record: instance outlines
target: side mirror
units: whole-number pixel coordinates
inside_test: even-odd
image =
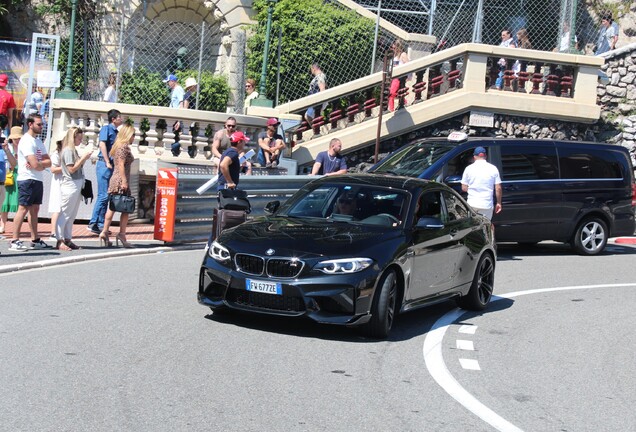
[[[264,210],[265,214],[271,215],[277,211],[280,206],[280,201],[276,200],[278,201],[273,201],[269,202],[265,205]]]
[[[444,183],[450,187],[457,192],[461,194],[463,193],[462,191],[461,182],[462,176],[452,175],[450,176],[449,176],[444,179]]]
[[[441,229],[445,227],[441,219],[436,217],[422,217],[417,221],[416,228],[429,229],[427,230]]]

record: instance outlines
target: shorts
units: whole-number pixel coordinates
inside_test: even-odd
[[[18,204],[22,206],[27,207],[34,205],[41,205],[43,198],[43,182],[41,181],[29,179],[30,180],[18,181]]]
[[[472,207],[475,212],[489,219],[490,220],[492,220],[493,212],[494,209],[492,208],[483,209],[479,208]]]

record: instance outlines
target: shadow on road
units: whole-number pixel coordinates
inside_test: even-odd
[[[522,245],[515,243],[499,243],[497,246],[497,261],[516,260],[521,260],[525,257],[534,256],[578,256],[568,244],[546,242],[533,245]],[[608,244],[606,248],[599,256],[624,255],[636,255],[636,247],[613,244]],[[591,260],[595,257],[589,257]]]
[[[216,312],[206,315],[205,318],[215,322],[247,328],[254,330],[307,338],[313,338],[345,342],[366,343],[400,342],[423,336],[429,331],[434,323],[443,315],[456,308],[454,300],[402,314],[397,317],[387,340],[379,340],[366,337],[356,328],[318,324],[307,318],[299,317],[283,317],[257,314],[233,310],[225,310],[221,313]],[[512,306],[512,300],[506,299],[501,300],[491,303],[485,311],[477,312],[468,311],[461,317],[473,317],[495,312]]]

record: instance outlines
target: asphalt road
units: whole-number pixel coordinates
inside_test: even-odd
[[[605,256],[580,258],[556,243],[528,249],[500,246],[496,275],[496,300],[484,314],[459,314],[451,302],[400,316],[389,341],[367,340],[352,330],[318,325],[306,321],[241,314],[219,317],[196,303],[197,277],[202,251],[170,252],[113,258],[0,275],[0,431],[116,430],[147,431],[217,430],[230,431],[336,431],[367,430],[434,431],[551,430],[571,431],[636,430],[634,360],[636,353],[633,305],[636,300],[636,278],[633,272],[636,248],[610,245]]]

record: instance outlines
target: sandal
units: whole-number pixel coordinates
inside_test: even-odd
[[[74,243],[70,240],[64,242],[71,250],[75,250],[82,249],[82,248]]]
[[[63,251],[71,251],[72,249],[61,240],[58,240],[56,245],[55,248],[55,249]]]

